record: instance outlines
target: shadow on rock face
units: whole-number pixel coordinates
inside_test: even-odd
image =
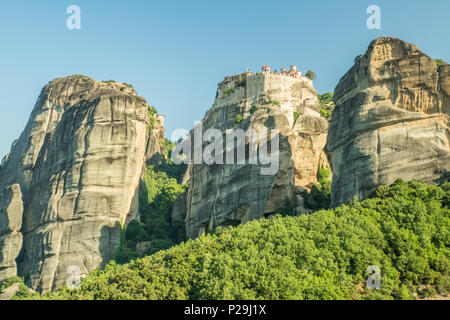
[[[275,127],[275,120],[273,116],[269,116],[265,122],[264,121],[264,126],[268,128],[272,128]]]
[[[121,229],[121,224],[117,221],[113,227],[103,226],[100,231],[99,246],[99,251],[101,255],[102,261],[100,266],[103,268],[112,260],[114,260],[115,256],[115,250],[120,245]]]

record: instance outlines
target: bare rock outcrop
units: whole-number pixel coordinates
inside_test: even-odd
[[[30,287],[41,292],[46,292],[65,284],[72,272],[78,272],[82,275],[110,261],[114,256],[114,251],[120,240],[121,224],[125,224],[137,215],[138,206],[137,191],[142,168],[144,164],[148,122],[146,101],[137,95],[134,89],[124,84],[99,82],[79,74],[54,80],[44,87],[31,114],[29,122],[20,137],[13,145],[10,154],[3,160],[0,170],[0,280],[17,274],[23,276]]]
[[[450,68],[449,64],[438,67],[434,60],[422,52],[414,45],[395,38],[383,37],[373,41],[365,54],[356,58],[354,65],[340,81],[335,90],[334,99],[336,106],[332,115],[328,137],[327,148],[332,154],[333,181],[332,186],[332,205],[336,206],[356,197],[360,199],[365,197],[379,185],[391,184],[398,178],[406,180],[416,179],[426,182],[433,182],[441,180],[447,176],[450,166],[449,130],[448,121],[450,110],[449,100],[450,86]]]
[[[319,115],[320,106],[316,92],[310,80],[302,76],[292,77],[286,75],[267,72],[255,74],[248,73],[239,76],[227,77],[218,87],[217,96],[212,108],[208,110],[202,121],[202,131],[206,132],[209,128],[221,131],[225,144],[227,130],[267,129],[271,134],[275,128],[279,133],[279,169],[275,174],[261,175],[261,168],[269,165],[249,164],[249,140],[246,141],[246,164],[227,164],[224,158],[224,164],[190,164],[187,173],[190,183],[188,191],[177,200],[173,207],[172,219],[177,220],[185,219],[187,236],[193,239],[218,226],[236,225],[242,223],[278,212],[287,205],[299,213],[308,211],[304,205],[304,197],[311,186],[317,183],[317,173],[320,165],[327,167],[328,162],[323,150],[326,143],[328,121]],[[234,144],[234,153],[236,158],[238,146]]]

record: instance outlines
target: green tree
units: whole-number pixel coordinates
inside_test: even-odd
[[[332,100],[333,98],[334,93],[332,92],[327,92],[329,93],[319,94],[318,96],[321,108],[320,111],[321,117],[322,115],[325,119],[326,118],[330,117],[334,109],[334,104]]]
[[[224,97],[226,97],[234,93],[235,91],[235,89],[233,88],[226,88],[224,92]]]
[[[312,186],[310,194],[306,198],[306,204],[308,208],[315,210],[323,209],[327,209],[330,207],[331,199],[331,181],[330,177],[331,175],[331,171],[329,168],[319,167],[317,176],[318,182],[316,185]]]
[[[312,70],[308,70],[305,74],[306,77],[311,80],[315,80],[316,79],[316,75]]]

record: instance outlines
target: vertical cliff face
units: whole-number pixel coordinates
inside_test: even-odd
[[[355,197],[364,199],[376,186],[389,184],[400,178],[406,180],[417,179],[426,182],[438,181],[445,176],[450,168],[450,159],[448,118],[450,111],[449,99],[450,87],[450,65],[443,65],[438,67],[433,59],[421,52],[416,46],[395,38],[380,38],[373,41],[365,54],[356,58],[354,65],[340,81],[335,90],[334,99],[336,106],[331,119],[327,147],[332,155],[333,181],[332,186],[332,205],[339,205]]]
[[[303,77],[290,77],[286,75],[266,73],[262,74],[248,74],[241,77],[228,77],[219,86],[213,107],[208,111],[202,121],[202,131],[206,132],[209,128],[218,129],[223,135],[224,144],[226,130],[266,129],[270,132],[276,128],[280,133],[279,171],[272,175],[261,175],[261,168],[268,165],[249,164],[247,152],[246,164],[193,164],[189,166],[187,175],[190,179],[190,186],[186,194],[175,202],[172,218],[178,220],[185,218],[188,237],[194,238],[215,227],[241,224],[278,211],[287,205],[291,206],[298,212],[305,212],[304,195],[312,185],[317,184],[317,173],[319,166],[328,166],[327,159],[323,151],[326,141],[328,122],[318,114],[320,106],[316,92],[310,80]],[[236,156],[238,148],[236,142],[233,147]],[[246,147],[248,150],[250,140],[246,140]]]
[[[147,103],[130,87],[117,83],[101,83],[84,76],[77,75],[54,80],[44,87],[33,110],[28,123],[20,137],[13,145],[10,154],[3,160],[0,171],[0,280],[16,274],[24,276],[32,288],[44,292],[63,285],[74,270],[85,274],[113,258],[115,247],[119,244],[121,224],[125,224],[137,214],[137,190],[142,167],[144,163],[147,134]]]

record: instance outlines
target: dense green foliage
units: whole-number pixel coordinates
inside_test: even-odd
[[[147,127],[147,133],[150,133],[152,129],[153,131],[155,121],[155,117],[157,113],[156,108],[153,106],[148,106],[147,115],[149,120],[149,124]]]
[[[226,97],[234,93],[235,91],[235,89],[233,88],[226,88],[224,92],[224,97]]]
[[[332,113],[334,109],[334,104],[332,100],[333,98],[334,93],[332,92],[327,92],[329,93],[320,94],[318,95],[321,108],[320,111],[321,116],[325,118],[330,118]]]
[[[18,276],[13,276],[15,277],[11,277],[4,280],[0,281],[0,293],[4,290],[11,286],[12,284],[17,283],[23,282],[23,280],[22,278]]]
[[[64,288],[42,297],[46,299],[393,299],[412,299],[417,292],[421,295],[438,293],[448,294],[450,287],[449,273],[450,269],[450,184],[446,183],[439,187],[426,185],[416,181],[405,183],[399,180],[391,186],[378,188],[370,198],[360,202],[354,201],[333,210],[322,210],[311,214],[292,217],[276,217],[272,219],[261,219],[236,227],[218,228],[216,232],[146,257],[137,259],[126,265],[109,264],[105,269],[92,272],[82,281],[80,289],[71,290]],[[366,282],[369,276],[366,272],[371,264],[381,267],[381,289],[367,289]]]
[[[155,115],[157,112],[156,108],[153,106],[148,105],[148,114],[151,115]]]
[[[172,151],[175,148],[176,144],[176,143],[166,138],[165,137],[162,143],[162,144],[167,153],[169,158]]]
[[[331,199],[331,171],[329,168],[325,168],[321,167],[318,171],[317,180],[318,178],[318,183],[312,187],[310,193],[306,199],[306,205],[309,209],[316,210],[323,209],[327,209],[330,207]]]
[[[235,118],[235,125],[238,124],[243,121],[243,117],[242,114],[237,114]]]
[[[6,279],[2,281],[0,281],[0,293],[14,284],[18,283],[19,285],[19,289],[18,291],[13,298],[13,300],[28,299],[35,298],[39,298],[39,295],[36,293],[32,293],[28,287],[24,284],[24,280],[23,278],[18,276],[14,276]]]
[[[333,92],[327,92],[329,93],[320,94],[318,95],[321,105],[324,105],[329,103],[332,102],[332,101],[334,94]]]

